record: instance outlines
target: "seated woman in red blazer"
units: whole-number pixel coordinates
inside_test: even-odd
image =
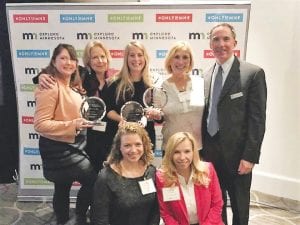
[[[187,132],[178,132],[171,136],[166,144],[165,155],[162,161],[162,167],[157,171],[156,176],[157,195],[158,197],[160,209],[160,213],[165,225],[199,225],[223,225],[221,214],[222,211],[223,201],[218,179],[214,168],[211,163],[200,161],[199,155],[195,145],[195,140],[191,134]]]

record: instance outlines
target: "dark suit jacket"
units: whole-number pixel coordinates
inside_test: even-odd
[[[264,71],[259,67],[246,62],[240,61],[236,56],[233,63],[221,92],[217,110],[218,111],[219,131],[221,145],[222,147],[221,152],[223,153],[226,165],[230,173],[236,174],[241,159],[254,163],[259,163],[260,150],[265,131],[266,109],[267,90]],[[207,120],[210,95],[210,90],[213,68],[213,67],[204,75],[205,89],[205,107],[203,123],[204,132],[207,132]],[[205,148],[205,139],[204,141],[204,150]]]

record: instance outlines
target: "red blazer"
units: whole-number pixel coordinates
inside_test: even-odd
[[[194,184],[195,197],[196,201],[197,211],[198,218],[200,225],[224,225],[221,215],[223,203],[221,191],[217,175],[213,166],[211,163],[207,163],[209,170],[209,176],[211,180],[208,187],[201,185]],[[156,182],[157,194],[159,202],[160,212],[161,217],[166,225],[189,225],[189,219],[182,191],[179,185],[180,195],[180,200],[171,201],[165,202],[163,201],[162,190],[164,186],[164,182],[161,171],[157,170],[156,175]]]

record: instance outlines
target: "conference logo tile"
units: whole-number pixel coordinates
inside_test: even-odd
[[[17,56],[17,58],[50,58],[50,50],[40,49],[30,49],[28,50],[16,50]]]
[[[48,23],[48,14],[14,14],[13,17],[13,22],[16,23]]]
[[[192,13],[173,13],[169,14],[170,13],[166,14],[156,14],[156,22],[173,23],[181,22],[186,23],[191,22],[193,21],[193,17]]]
[[[62,35],[56,32],[25,32],[23,33],[22,34],[22,39],[25,40],[45,40],[49,41],[54,40],[54,41],[61,40],[65,40],[65,37]]]
[[[212,50],[204,50],[203,53],[203,58],[214,58],[214,55]],[[240,50],[234,50],[233,52],[235,56],[240,57]]]
[[[23,154],[26,155],[40,155],[40,153],[39,148],[35,148],[25,147],[23,149]]]
[[[168,51],[169,50],[156,50],[156,58],[165,58]]]
[[[49,187],[53,186],[53,183],[49,181],[44,178],[24,178],[24,185],[39,185],[37,186],[42,185],[49,186]],[[77,187],[81,186],[79,182],[73,182],[72,185],[73,187]]]
[[[176,40],[176,36],[170,32],[133,32],[131,38],[134,40]]]
[[[208,22],[231,22],[229,23],[236,22],[243,22],[244,19],[244,15],[241,13],[207,13],[205,16],[205,21]]]
[[[30,116],[22,116],[22,124],[33,124],[34,122],[34,117]]]
[[[53,183],[49,181],[44,178],[24,178],[24,185],[42,185],[53,186]]]
[[[144,14],[108,14],[107,17],[107,22],[112,23],[143,23],[144,21]]]
[[[95,14],[60,14],[60,23],[95,23]]]
[[[116,49],[117,50],[109,50],[110,52],[111,57],[114,58],[123,58],[124,56],[124,50],[120,50]]]
[[[34,92],[36,85],[34,84],[20,84],[20,91],[23,92]]]
[[[79,40],[119,40],[120,38],[120,36],[114,32],[77,32],[76,35],[76,39]]]

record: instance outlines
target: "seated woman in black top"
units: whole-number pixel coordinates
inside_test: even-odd
[[[121,123],[121,125],[114,139],[113,145],[107,162],[107,166],[103,168],[99,174],[94,187],[93,200],[91,208],[92,225],[158,225],[160,220],[157,197],[154,184],[155,174],[155,167],[150,164],[153,159],[153,154],[149,137],[146,131],[138,123],[128,122]]]

